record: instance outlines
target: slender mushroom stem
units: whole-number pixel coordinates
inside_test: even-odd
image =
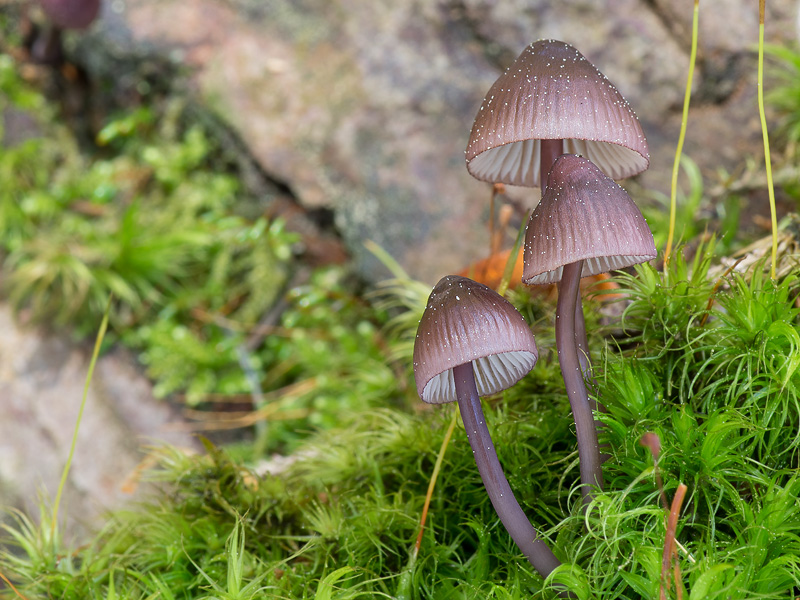
[[[482,410],[475,380],[472,361],[453,368],[456,393],[460,411],[479,472],[491,501],[501,521],[517,545],[540,575],[545,578],[561,563],[538,534],[519,505],[508,483],[498,459]]]
[[[38,64],[53,65],[60,66],[64,60],[62,41],[62,30],[59,26],[47,22],[37,34],[32,44],[30,51],[32,57]]]
[[[540,141],[540,185],[542,196],[546,188],[548,175],[557,158],[563,154],[563,139],[544,139]]]
[[[583,313],[582,302],[579,295],[575,313],[577,353],[583,375],[587,379],[591,378],[591,364],[588,345],[588,340]],[[557,158],[563,154],[563,139],[542,139],[540,143],[540,185],[542,196],[545,192],[549,173]]]
[[[585,382],[589,382],[590,390],[594,395],[589,395],[589,405],[593,411],[607,412],[605,408],[597,399],[597,385],[596,380],[592,371],[592,367],[588,344],[588,339],[584,316],[582,300],[579,290],[575,308],[575,337],[576,349],[581,370]],[[598,429],[602,426],[598,421],[596,425]]]
[[[575,307],[575,338],[576,348],[580,365],[584,378],[593,381],[593,375],[591,372],[591,363],[588,344],[588,339],[583,310],[582,299],[579,290]],[[594,405],[594,402],[591,398],[589,403]]]
[[[584,506],[592,500],[592,485],[603,490],[603,481],[597,432],[577,352],[575,321],[576,307],[579,296],[579,283],[583,260],[563,266],[562,278],[559,285],[556,315],[556,342],[561,370],[576,426],[581,481],[582,485],[581,490]]]

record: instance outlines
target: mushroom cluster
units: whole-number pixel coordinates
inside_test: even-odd
[[[559,362],[575,422],[583,506],[589,503],[595,490],[603,490],[602,467],[594,412],[600,405],[587,394],[586,380],[592,376],[579,284],[580,278],[623,268],[656,258],[653,236],[633,200],[614,180],[636,175],[649,166],[649,151],[641,125],[627,102],[609,80],[571,45],[555,40],[540,40],[528,46],[489,90],[477,114],[466,150],[467,169],[474,177],[484,181],[541,188],[542,199],[530,217],[525,235],[523,284],[558,283],[555,331]],[[536,570],[544,577],[560,564],[523,513],[503,473],[481,410],[480,396],[497,393],[513,385],[534,367],[538,354],[532,332],[516,309],[492,289],[464,277],[444,277],[433,290],[419,327],[414,350],[414,370],[420,399],[430,403],[457,402],[484,486],[502,523]]]
[[[526,232],[522,282],[528,285],[558,282],[555,332],[559,361],[575,423],[580,465],[581,492],[585,505],[592,499],[592,485],[602,490],[603,480],[597,431],[584,379],[586,369],[580,365],[576,315],[582,315],[579,288],[579,278],[620,269],[656,258],[656,253],[653,237],[641,213],[627,193],[588,159],[565,153],[556,160],[549,174],[547,188],[540,202],[530,217]]]

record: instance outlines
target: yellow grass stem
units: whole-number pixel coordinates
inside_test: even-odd
[[[58,513],[61,499],[69,473],[76,447],[78,434],[82,418],[86,404],[90,385],[102,342],[104,338],[107,328],[112,299],[110,295],[108,301],[97,336],[86,379],[82,398],[76,423],[74,429],[69,453],[64,467],[54,503],[52,520],[51,525],[51,539],[55,539],[55,535],[58,519]]]
[[[420,520],[419,532],[412,553],[412,561],[415,560],[420,548],[423,537],[427,515],[431,499],[446,450],[448,446],[456,425],[458,412],[457,406],[454,406],[453,414],[452,418],[441,445],[434,467],[429,484]]]
[[[764,44],[765,14],[765,0],[759,0],[759,25],[757,89],[759,113],[764,147],[766,172],[771,216],[772,242],[770,275],[772,279],[776,279],[777,248],[778,242],[778,232],[775,199],[769,145],[769,140],[764,105],[763,82]]]
[[[666,273],[672,249],[675,230],[677,206],[677,187],[680,162],[686,133],[692,86],[697,51],[699,22],[699,0],[694,0],[692,31],[692,37],[689,68],[685,92],[681,125],[673,166],[670,197],[670,216],[667,243],[664,254],[664,269]]]

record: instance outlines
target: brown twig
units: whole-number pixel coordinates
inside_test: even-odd
[[[23,600],[27,600],[25,596],[20,593],[17,589],[6,576],[0,573],[0,577],[11,589],[17,596],[19,598]]]
[[[670,510],[667,525],[664,548],[662,559],[662,566],[660,588],[660,599],[666,600],[666,595],[669,591],[670,587],[669,571],[670,564],[673,560],[673,574],[675,582],[676,593],[679,600],[682,600],[682,590],[680,582],[680,571],[678,561],[677,550],[675,544],[675,534],[681,507],[687,490],[687,486],[681,482],[676,490]]]

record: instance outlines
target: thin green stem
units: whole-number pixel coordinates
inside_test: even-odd
[[[758,76],[757,86],[758,104],[765,155],[765,162],[771,217],[772,241],[770,274],[772,279],[776,279],[777,247],[777,235],[778,231],[775,198],[769,146],[769,138],[765,113],[763,87],[764,40],[765,20],[765,0],[759,0],[759,30],[758,53]]]
[[[364,243],[365,248],[373,254],[392,274],[395,278],[403,280],[408,279],[408,275],[401,265],[385,250],[382,247],[372,240],[366,240]]]
[[[85,382],[83,394],[76,423],[74,429],[70,449],[58,488],[54,504],[52,521],[51,526],[51,538],[55,539],[55,532],[58,520],[58,515],[61,498],[64,490],[71,466],[77,443],[77,439],[79,430],[87,400],[94,369],[99,355],[100,348],[106,332],[109,318],[112,297],[110,294],[107,304],[96,339],[91,360]]]
[[[664,268],[666,272],[672,249],[675,229],[677,206],[677,183],[681,158],[688,121],[688,115],[691,97],[691,92],[697,51],[699,22],[699,0],[695,0],[693,13],[692,38],[689,68],[685,92],[681,125],[673,166],[670,197],[670,214],[668,238],[664,256]]]

